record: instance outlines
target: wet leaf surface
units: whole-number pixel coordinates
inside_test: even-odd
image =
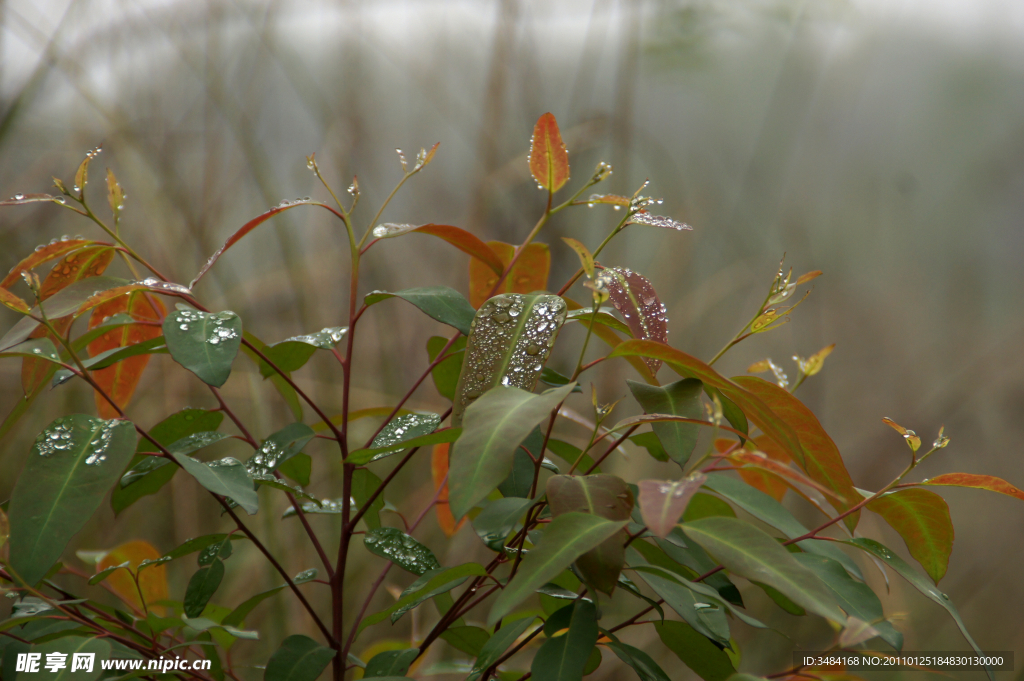
[[[562,140],[556,118],[550,113],[545,113],[538,120],[534,127],[529,158],[529,165],[532,176],[543,189],[554,192],[561,188],[569,180],[569,167],[568,154]]]
[[[641,275],[627,268],[607,268],[601,272],[593,282],[596,291],[607,293],[614,306],[623,316],[634,338],[654,341],[667,344],[668,340],[667,315],[666,310],[650,281]],[[644,357],[645,361],[652,373],[656,373],[662,364],[661,360],[655,357]]]
[[[406,570],[417,575],[422,575],[429,570],[437,569],[441,567],[433,553],[428,548],[412,537],[396,528],[388,527],[381,527],[367,532],[364,541],[367,550],[376,555],[387,559]]]
[[[215,387],[223,386],[230,374],[232,363],[237,354],[242,341],[242,321],[234,312],[227,311],[211,313],[188,309],[179,309],[167,315],[162,325],[164,338],[172,358],[206,383]]]
[[[937,585],[945,574],[954,539],[954,530],[947,505],[944,499],[936,493],[920,488],[906,488],[887,493],[867,504],[868,509],[880,515],[903,539],[912,556],[918,561]]]

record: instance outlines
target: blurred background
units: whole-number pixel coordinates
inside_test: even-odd
[[[486,240],[521,241],[542,210],[544,198],[528,175],[526,155],[534,121],[548,110],[559,119],[577,187],[602,160],[616,168],[603,190],[630,194],[648,178],[661,212],[693,225],[692,233],[631,226],[601,257],[604,264],[629,266],[651,279],[668,309],[671,344],[706,360],[756,311],[784,253],[796,272],[825,271],[789,325],[739,344],[715,367],[732,376],[766,356],[796,375],[791,358],[837,343],[823,370],[799,390],[841,448],[857,487],[876,490],[906,466],[907,448],[880,419],[889,416],[930,441],[942,423],[953,442],[915,475],[960,471],[994,474],[1024,487],[1024,355],[1021,351],[1024,220],[1024,4],[1010,0],[748,0],[384,1],[4,0],[0,7],[0,195],[51,191],[51,175],[69,182],[86,151],[102,142],[104,151],[93,163],[92,204],[105,215],[100,168],[112,168],[128,194],[121,234],[162,271],[185,284],[235,228],[284,199],[328,196],[305,166],[311,152],[339,194],[357,174],[362,193],[356,221],[365,226],[401,175],[395,146],[408,153],[441,142],[433,165],[408,184],[386,211],[383,221],[457,224]],[[343,230],[324,211],[297,208],[267,222],[226,255],[196,289],[204,305],[241,313],[246,328],[267,342],[346,323],[348,259]],[[943,585],[983,649],[1024,651],[1024,505],[1002,495],[945,488],[958,535]],[[399,300],[370,309],[360,324],[353,394],[356,408],[392,404],[427,367],[426,338],[448,332]],[[193,481],[180,474],[160,495],[144,499],[116,520],[106,504],[71,548],[100,549],[143,536],[165,552],[187,538],[229,527]],[[467,257],[438,241],[414,235],[377,244],[364,261],[362,291],[440,284],[467,291]],[[863,566],[910,650],[966,650],[952,620],[893,575],[890,593],[876,568]],[[793,637],[735,626],[746,670],[768,673],[789,667],[791,649],[827,646],[827,626],[775,610],[767,621]],[[155,356],[128,415],[146,427],[185,406],[216,406],[201,384],[165,356]],[[63,234],[102,234],[57,206],[33,205],[0,212],[0,256],[10,267],[33,248]],[[8,498],[33,436],[58,414],[96,409],[85,386],[73,384],[46,394],[0,447],[0,498]],[[577,268],[577,259],[558,237],[571,235],[594,248],[620,217],[606,205],[563,212],[540,235],[553,248],[552,291]],[[223,393],[262,438],[292,420],[275,392],[242,357]],[[284,598],[264,604],[246,623],[263,631],[261,643],[238,642],[234,660],[257,665],[289,632],[315,634],[296,605]],[[252,522],[293,573],[318,564],[294,520],[275,521],[284,501],[278,494]],[[237,548],[216,601],[229,606],[278,579],[251,548]],[[433,496],[426,454],[400,474],[389,498],[409,519]],[[431,513],[415,534],[447,562],[488,554],[468,526],[448,545]],[[332,413],[340,410],[340,373],[329,356],[317,359],[295,377]],[[341,484],[335,449],[312,447],[316,496],[338,496]],[[367,630],[354,652],[380,641],[423,637],[427,625],[415,617]],[[609,363],[593,375],[603,401],[625,397],[629,365]],[[631,479],[675,474],[636,450],[609,466]],[[694,676],[662,649],[648,626],[623,637],[653,653],[674,679]],[[3,413],[20,397],[20,362],[0,362]],[[583,331],[568,326],[553,365],[569,374]],[[868,513],[859,529],[907,555],[900,538]],[[352,580],[373,580],[383,563],[356,546]],[[409,405],[440,413],[448,406],[427,381]],[[194,567],[181,560],[170,565],[172,594],[179,598]],[[596,680],[632,675],[608,653]],[[815,513],[791,495],[787,503],[808,523]],[[327,535],[336,532],[337,519],[321,515],[314,525]],[[385,584],[395,594],[410,581],[393,570]],[[608,607],[612,621],[636,608],[618,600]],[[763,594],[746,591],[754,611],[768,612]],[[458,657],[445,647],[420,668]],[[620,419],[638,411],[628,398],[616,410]],[[248,456],[235,441],[216,454]],[[366,419],[353,432],[365,439],[375,425]],[[382,589],[373,610],[388,606],[393,596]],[[562,437],[579,440],[586,433],[567,425]]]

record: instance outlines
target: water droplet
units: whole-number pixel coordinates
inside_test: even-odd
[[[24,199],[26,195],[19,193],[14,195],[13,199],[19,201]]]

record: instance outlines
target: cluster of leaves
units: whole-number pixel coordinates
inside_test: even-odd
[[[260,637],[245,621],[262,601],[287,590],[301,603],[323,640],[293,634],[266,661],[267,680],[313,681],[332,663],[337,681],[356,668],[366,678],[461,672],[469,679],[579,680],[602,664],[606,648],[645,681],[669,678],[649,653],[619,640],[620,630],[651,623],[666,648],[706,681],[723,681],[738,673],[741,653],[733,628],[766,626],[745,608],[741,585],[752,584],[788,613],[822,618],[833,624],[835,650],[876,640],[898,650],[903,642],[862,573],[858,554],[899,575],[948,612],[973,648],[978,649],[948,597],[937,589],[952,550],[953,528],[946,502],[926,487],[948,485],[986,489],[1023,499],[1024,492],[992,476],[950,473],[917,483],[906,476],[950,440],[941,434],[924,454],[917,434],[887,419],[911,448],[907,470],[875,493],[856,488],[836,446],[812,412],[792,393],[820,370],[833,345],[798,363],[799,377],[794,386],[771,359],[751,366],[751,373],[773,371],[775,384],[753,376],[723,377],[711,366],[732,346],[787,321],[795,306],[780,306],[820,271],[794,279],[780,268],[752,319],[707,363],[667,344],[667,311],[650,280],[628,268],[603,266],[597,259],[613,238],[631,225],[687,230],[689,226],[649,211],[653,198],[583,193],[612,174],[604,162],[573,196],[557,205],[552,198],[569,180],[569,160],[554,117],[545,113],[534,130],[528,167],[548,201],[539,220],[520,245],[488,242],[451,225],[378,224],[385,202],[359,238],[351,219],[360,193],[353,181],[349,206],[306,199],[284,202],[242,226],[186,287],[161,274],[121,238],[124,193],[111,171],[106,174],[112,226],[97,217],[86,200],[90,151],[69,189],[57,179],[58,194],[17,195],[2,205],[50,202],[80,214],[103,230],[109,241],[65,237],[35,249],[0,284],[0,302],[24,316],[0,341],[0,356],[21,359],[23,397],[0,427],[7,434],[45,388],[78,379],[95,393],[97,415],[76,414],[57,419],[39,434],[9,501],[0,506],[0,578],[15,606],[0,628],[3,679],[15,678],[14,657],[29,650],[88,649],[105,656],[151,659],[173,653],[212,662],[209,670],[173,672],[188,679],[238,679],[229,651],[238,640]],[[246,331],[238,314],[205,308],[192,289],[228,249],[274,215],[299,206],[315,206],[336,215],[346,231],[352,263],[349,324],[267,344]],[[95,564],[93,575],[62,562],[66,548],[107,496],[118,515],[144,496],[158,493],[180,469],[213,496],[236,526],[230,533],[205,534],[164,554],[142,539],[80,558]],[[397,405],[352,408],[353,335],[368,308],[397,297],[454,331],[427,340],[428,367]],[[373,246],[411,233],[439,238],[470,256],[468,297],[441,285],[359,295],[359,259]],[[146,430],[125,413],[152,354],[165,353],[209,388],[215,409],[183,409]],[[579,256],[580,268],[555,294],[549,293],[550,246],[534,241],[551,218],[569,207],[600,204],[623,211],[606,238],[592,250],[576,238],[563,240]],[[241,351],[287,402],[295,422],[259,441],[219,393]],[[281,519],[297,518],[321,562],[318,568],[282,565],[236,510],[255,516],[276,493],[289,503]],[[236,540],[264,554],[284,582],[229,609],[215,600]],[[626,360],[643,380],[626,382],[643,414],[610,423],[613,406],[576,396],[584,373],[617,357]],[[448,537],[469,522],[491,559],[446,566],[413,533],[431,508]],[[412,524],[386,497],[388,485],[417,453],[430,450],[434,495]],[[296,376],[319,349],[337,357],[342,375],[342,412],[332,417],[303,391]],[[431,601],[437,610],[426,636],[357,657],[353,646],[367,628],[396,621]],[[680,468],[677,479],[628,481],[599,468],[628,443]],[[883,545],[856,533],[864,509],[879,515],[898,532],[927,577]],[[339,456],[315,461],[318,470],[341,466],[343,487],[319,499],[303,489],[317,482],[313,458],[302,450],[316,437],[336,443]],[[573,371],[561,373],[547,364],[565,323],[579,323],[587,331]],[[383,559],[383,572],[371,585],[347,576],[348,555],[360,537],[365,550]],[[404,592],[385,610],[370,612],[375,593],[393,565],[411,574]],[[410,411],[405,406],[428,375],[451,408],[442,414]],[[70,592],[53,580],[57,574],[78,575],[117,598],[118,606]],[[338,555],[332,559],[307,520],[312,513],[337,516]],[[182,594],[170,594],[165,565],[197,553],[197,566]],[[822,523],[809,530],[780,502],[791,491],[821,511]],[[609,622],[602,604],[616,591],[636,600],[638,612],[620,622]],[[250,457],[210,459],[199,452],[229,437],[251,446]],[[442,640],[462,661],[415,671],[425,652]],[[381,419],[375,434],[360,446],[350,440],[350,424],[363,417]],[[432,162],[437,145],[409,164],[401,153],[402,184]],[[301,586],[310,582],[330,588],[329,606],[314,607]],[[607,354],[583,363],[594,335],[610,348]],[[134,279],[109,277],[104,270],[119,257]],[[578,281],[589,299],[583,304],[565,295]],[[377,461],[400,455],[383,479]],[[680,377],[663,385],[657,377],[664,366]],[[795,668],[771,672],[774,679],[809,672]],[[313,156],[307,163],[333,198]],[[75,320],[88,316],[87,328],[75,335]],[[44,279],[36,270],[53,262]]]

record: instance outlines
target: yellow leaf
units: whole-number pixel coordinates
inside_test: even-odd
[[[155,565],[146,567],[138,577],[138,585],[135,578],[139,564],[146,560],[157,560],[162,554],[145,540],[133,540],[120,545],[109,551],[96,565],[96,572],[128,562],[129,570],[118,570],[110,574],[105,580],[117,595],[140,611],[144,610],[140,596],[140,591],[149,610],[161,616],[164,614],[164,607],[151,605],[159,601],[168,599],[168,585],[165,565]]]

